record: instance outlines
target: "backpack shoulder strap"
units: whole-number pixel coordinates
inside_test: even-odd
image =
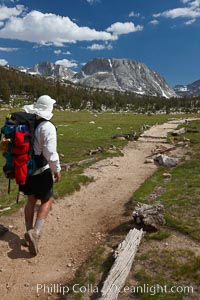
[[[44,122],[48,122],[54,125],[56,129],[57,130],[56,126],[49,120],[47,120],[43,118],[37,119],[36,117],[35,126],[35,130],[38,126],[38,125]]]

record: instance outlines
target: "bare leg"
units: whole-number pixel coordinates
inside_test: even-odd
[[[46,219],[51,208],[52,202],[53,202],[53,198],[49,198],[46,202],[42,203],[41,204],[38,211],[37,215],[37,219]]]
[[[49,211],[50,211],[53,200],[52,198],[49,198],[46,202],[42,203],[41,204],[38,211],[36,220],[34,228],[38,236],[39,235],[40,235],[41,230],[46,218],[47,218]]]
[[[24,209],[25,217],[26,229],[27,231],[31,229],[32,227],[33,229],[33,225],[34,211],[37,200],[34,195],[29,195],[28,198],[27,202]]]
[[[42,227],[47,217],[51,207],[53,200],[52,198],[49,198],[46,202],[42,203],[41,204],[38,210],[36,221],[33,229],[28,230],[28,232],[24,235],[26,235],[25,238],[28,243],[29,250],[32,254],[37,255],[38,251],[38,244]],[[30,212],[29,218],[30,217],[32,216]],[[34,212],[33,210],[33,214],[34,216]],[[30,202],[33,203],[34,201]]]

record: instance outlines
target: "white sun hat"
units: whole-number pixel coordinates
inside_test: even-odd
[[[26,111],[24,112],[35,114],[38,116],[47,120],[49,120],[52,118],[53,114],[52,115],[53,105],[57,102],[49,96],[47,95],[43,95],[41,96],[40,96],[35,104],[30,105],[26,105],[22,108]]]

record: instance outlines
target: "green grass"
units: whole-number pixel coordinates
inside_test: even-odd
[[[163,187],[163,192],[156,200],[163,204],[165,209],[165,216],[167,223],[167,225],[187,234],[199,241],[200,241],[200,225],[199,221],[200,209],[200,161],[198,158],[200,148],[200,133],[196,133],[194,134],[186,134],[186,137],[196,142],[191,144],[191,152],[192,152],[190,160],[182,161],[180,165],[175,168],[170,169],[162,167],[148,179],[144,183],[134,194],[131,201],[129,202],[128,209],[134,209],[137,202],[148,203],[152,202],[150,195],[155,191],[157,187]],[[172,176],[172,180],[165,180],[162,175],[165,172],[170,172]],[[190,126],[200,129],[200,122],[192,122]]]
[[[196,296],[198,295],[199,287],[200,275],[199,271],[200,265],[200,257],[196,256],[194,252],[188,249],[178,249],[173,251],[173,256],[170,250],[159,249],[150,251],[144,255],[137,255],[137,259],[138,263],[132,268],[132,272],[134,276],[138,282],[138,286],[143,286],[148,284],[149,287],[156,287],[158,284],[163,287],[166,286],[166,290],[167,291],[163,292],[162,288],[155,289],[155,295],[153,295],[153,289],[147,293],[144,293],[144,291],[140,291],[138,296],[140,300],[155,299],[163,300],[174,299],[181,300],[187,295],[193,296],[192,300],[193,299],[197,299]],[[181,287],[185,286],[192,287],[188,289],[190,290],[179,290],[172,294],[171,289],[172,286]],[[192,293],[192,288],[193,288],[194,293]],[[144,262],[141,265],[140,262]]]
[[[141,126],[145,123],[151,125],[164,122],[167,118],[166,116],[154,116],[150,117],[142,115],[124,114],[105,113],[96,115],[89,112],[56,112],[53,121],[57,126],[58,140],[58,148],[60,153],[64,153],[64,157],[60,159],[63,161],[75,161],[84,159],[88,157],[87,153],[90,149],[94,149],[100,145],[106,149],[112,144],[118,147],[126,145],[126,141],[117,141],[112,139],[113,136],[118,133],[132,133],[135,131],[139,131]],[[91,121],[96,123],[94,124],[90,124]]]
[[[160,228],[157,232],[150,233],[145,235],[145,238],[148,240],[154,240],[161,241],[165,239],[166,239],[171,236],[171,234],[168,230]]]
[[[160,202],[164,205],[167,224],[162,228],[156,232],[150,233],[146,233],[135,259],[132,270],[125,285],[131,287],[134,281],[132,294],[130,292],[126,299],[155,300],[178,300],[189,299],[196,300],[199,294],[200,271],[200,256],[194,252],[194,246],[192,249],[183,247],[183,249],[181,244],[174,245],[174,249],[168,248],[168,239],[173,235],[176,230],[183,234],[183,244],[186,233],[190,238],[200,242],[200,224],[199,220],[200,212],[200,161],[198,161],[200,141],[200,133],[186,134],[186,138],[188,138],[192,141],[188,150],[191,156],[189,160],[182,160],[180,164],[175,168],[170,168],[160,167],[152,176],[148,178],[134,194],[131,200],[126,207],[129,216],[138,202],[152,204],[156,202]],[[75,282],[79,281],[83,284],[91,282],[96,286],[102,278],[102,267],[107,265],[107,273],[111,265],[104,254],[99,260],[99,250],[78,270]],[[125,234],[116,233],[110,235],[104,245],[104,248],[115,249],[118,244],[125,238]],[[171,179],[163,179],[163,173],[168,171],[172,175]],[[174,293],[170,292],[170,288],[174,286],[184,289]],[[200,122],[192,122],[189,126],[194,127],[200,130]],[[136,289],[137,285],[139,287],[149,287],[149,291],[145,293],[140,288]],[[94,263],[94,256],[98,257],[98,264]],[[163,292],[161,287],[167,287],[167,292]],[[157,195],[156,199],[151,197],[152,194]],[[179,137],[177,143],[184,138]],[[194,292],[191,291],[192,287]],[[153,249],[151,245],[154,245]]]
[[[113,262],[113,258],[109,248],[103,246],[99,246],[96,250],[94,254],[76,271],[75,277],[72,284],[69,286],[70,288],[69,294],[73,293],[73,285],[77,285],[87,287],[88,285],[92,285],[95,293],[99,292],[99,287],[97,287],[96,283],[100,281],[103,274],[107,274]],[[79,292],[74,295],[74,299],[77,300],[85,299],[85,293],[83,297],[83,293]],[[89,291],[87,291],[87,294],[89,294]],[[67,294],[66,297],[67,299]]]
[[[138,132],[143,124],[147,124],[152,125],[156,123],[161,123],[167,120],[171,116],[167,115],[155,116],[137,115],[130,113],[102,113],[96,115],[90,112],[85,111],[73,112],[67,112],[55,111],[52,121],[57,126],[58,146],[58,151],[60,155],[61,163],[67,163],[74,162],[89,158],[88,153],[89,149],[94,149],[99,146],[104,147],[106,151],[111,144],[116,146],[118,150],[120,150],[128,141],[117,141],[112,139],[112,136],[118,133],[132,133],[136,130]],[[81,174],[84,169],[80,168],[79,169],[71,171],[67,173],[62,169],[62,180],[54,186],[54,191],[55,197],[60,197],[68,193],[71,193],[80,188],[80,185],[91,181]],[[17,193],[17,186],[14,181],[12,181],[10,195],[7,194],[7,189],[8,181],[5,177],[1,167],[0,170],[0,182],[1,180],[0,193],[1,197],[0,204],[0,209],[11,205],[14,211],[17,207],[15,201]],[[3,126],[8,111],[0,111],[0,124]],[[98,156],[98,160],[113,155],[105,152]],[[4,159],[0,154],[0,165],[4,166]],[[95,124],[90,124],[91,120],[95,122]],[[116,151],[116,155],[119,155],[120,151]]]
[[[150,195],[155,192],[158,187],[162,187],[163,192],[156,198],[156,202],[163,203],[165,210],[165,217],[167,224],[164,228],[155,233],[147,233],[145,239],[143,251],[142,255],[137,254],[135,263],[130,276],[136,279],[139,286],[145,285],[154,286],[159,285],[171,287],[172,286],[193,286],[194,293],[189,292],[181,293],[163,293],[158,290],[154,296],[150,292],[145,294],[141,292],[137,295],[139,300],[147,300],[151,299],[162,300],[181,300],[185,299],[186,295],[189,295],[189,299],[197,299],[199,293],[200,271],[200,256],[189,248],[183,249],[181,244],[177,244],[175,250],[163,250],[165,247],[157,245],[156,250],[151,250],[151,245],[148,246],[148,240],[157,240],[153,243],[158,243],[166,238],[170,235],[170,228],[177,230],[181,233],[186,234],[192,239],[200,243],[200,224],[199,220],[200,212],[200,163],[199,159],[200,145],[200,132],[195,133],[188,133],[184,136],[191,141],[188,151],[190,154],[190,159],[185,161],[183,160],[180,165],[175,168],[168,169],[162,167],[148,179],[144,183],[134,194],[127,208],[129,212],[134,208],[137,202],[148,203],[152,202]],[[194,128],[200,131],[200,122],[191,122],[187,128]],[[172,176],[170,180],[165,180],[162,175],[166,171],[170,172]],[[184,139],[182,135],[175,140],[177,143]],[[145,251],[145,243],[147,246],[148,251]]]
[[[162,174],[167,171],[167,168],[161,168],[154,174],[135,192],[133,197],[128,206],[129,210],[133,209],[138,202],[151,204],[152,202],[150,195],[156,190],[156,187],[163,187],[164,192],[155,201],[162,203],[165,209],[165,218],[167,222],[167,225],[177,229],[200,241],[200,225],[199,221],[200,209],[200,161],[195,159],[194,160],[186,161],[182,163],[177,167],[171,170],[170,171],[172,177],[171,181],[167,181],[163,178]]]

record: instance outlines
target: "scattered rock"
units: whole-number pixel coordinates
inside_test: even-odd
[[[116,146],[112,145],[110,145],[107,151],[107,153],[114,154],[118,151],[117,150]]]
[[[109,150],[115,150],[116,152],[117,149],[115,145],[110,145],[109,148]]]
[[[185,145],[184,141],[181,141],[176,144],[179,146],[181,146]]]
[[[125,139],[132,141],[133,141],[133,140],[138,138],[136,131],[135,133],[125,134],[117,134],[112,137],[112,139],[121,140],[127,140]]]
[[[102,153],[104,151],[103,147],[100,146],[95,149],[93,149],[89,150],[88,154],[90,155],[99,154],[97,153]]]
[[[115,154],[116,152],[116,150],[109,149],[108,148],[107,153],[111,154]]]
[[[166,178],[171,178],[173,176],[169,173],[163,173],[163,177]]]
[[[125,140],[127,139],[123,136],[117,135],[118,136],[114,136],[113,139],[119,140],[123,141],[121,140]]]
[[[186,130],[183,126],[183,128],[176,130],[175,129],[172,133],[173,136],[178,136],[186,133]]]
[[[68,262],[67,267],[71,268],[73,266],[71,265],[73,264],[69,263]]]
[[[29,287],[31,285],[29,283],[25,283],[24,285],[25,287]]]
[[[150,163],[154,163],[154,160],[152,159],[147,159],[143,162],[146,164]]]
[[[160,165],[168,167],[173,167],[177,165],[179,161],[179,159],[178,158],[170,157],[164,154],[159,154],[154,158],[154,162],[155,161]]]

